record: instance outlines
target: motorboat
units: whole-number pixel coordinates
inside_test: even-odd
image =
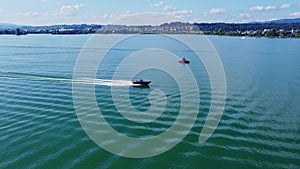
[[[183,59],[178,62],[184,64],[189,64],[190,62],[190,61],[185,59],[184,57]]]
[[[144,80],[140,79],[138,80],[132,80],[132,83],[135,85],[143,86],[147,86],[152,82],[149,80]]]

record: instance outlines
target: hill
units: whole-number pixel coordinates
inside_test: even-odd
[[[282,19],[269,21],[269,23],[277,23],[282,24],[287,23],[285,24],[296,23],[300,23],[300,18],[294,18],[292,19]]]

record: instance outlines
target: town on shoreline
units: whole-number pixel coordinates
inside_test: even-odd
[[[166,23],[158,26],[146,25],[137,26],[117,25],[76,24],[72,25],[63,25],[41,26],[18,26],[16,25],[12,26],[0,27],[0,34],[16,35],[39,34],[51,34],[55,35],[78,34],[93,34],[97,33],[102,34],[197,34],[214,35],[237,36],[264,37],[291,38],[300,38],[300,22],[283,23],[277,22],[249,23],[193,23],[174,22],[170,23]]]

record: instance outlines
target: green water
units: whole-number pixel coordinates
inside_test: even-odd
[[[224,67],[227,84],[227,96],[225,110],[216,131],[205,143],[198,143],[198,137],[208,114],[211,98],[211,92],[208,76],[203,66],[192,61],[190,65],[186,65],[193,71],[200,72],[196,76],[201,98],[198,116],[191,130],[185,138],[173,148],[162,154],[151,157],[138,159],[122,157],[108,152],[100,147],[88,137],[78,121],[75,111],[72,92],[72,81],[73,71],[77,58],[82,47],[88,39],[88,35],[76,36],[27,35],[29,36],[0,36],[0,168],[176,168],[300,168],[300,161],[300,73],[300,56],[299,39],[278,39],[252,38],[244,39],[233,37],[210,36],[209,38],[219,54]],[[95,85],[96,98],[99,108],[113,128],[127,136],[138,137],[150,137],[161,133],[170,127],[177,117],[181,95],[174,79],[167,74],[156,70],[145,71],[138,75],[152,79],[150,88],[135,88],[128,86],[130,79],[120,79],[123,81],[110,81],[112,75],[122,56],[139,49],[146,44],[156,44],[158,48],[161,43],[167,44],[162,37],[155,35],[142,35],[135,43],[125,44],[111,52],[97,73],[98,81],[85,80],[80,82],[90,85]],[[162,89],[168,98],[165,112],[153,122],[148,124],[141,124],[130,121],[120,115],[115,107],[110,92],[113,85],[119,88],[129,88],[129,96],[133,106],[140,111],[146,111],[150,105],[148,95],[154,89]],[[178,55],[191,56],[192,52],[179,47],[174,44],[169,44],[168,49],[176,51]],[[120,35],[97,35],[101,36],[122,36]],[[205,54],[212,51],[201,51]],[[191,92],[197,91],[191,88]]]

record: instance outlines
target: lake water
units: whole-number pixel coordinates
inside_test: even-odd
[[[150,88],[135,88],[130,86],[130,79],[111,80],[115,69],[127,54],[140,50],[144,46],[149,45],[153,48],[165,47],[176,52],[180,56],[191,56],[191,64],[178,67],[188,67],[194,72],[198,72],[195,77],[199,87],[200,100],[198,116],[191,130],[183,140],[173,148],[162,154],[146,158],[129,158],[116,155],[101,148],[87,136],[80,124],[75,111],[72,92],[72,80],[74,67],[81,50],[91,35],[60,36],[44,35],[10,36],[1,35],[0,41],[0,168],[179,168],[300,168],[300,47],[300,39],[279,39],[226,37],[212,36],[208,37],[216,49],[223,64],[226,77],[227,89],[226,104],[224,112],[218,126],[212,136],[204,143],[198,143],[198,138],[207,116],[211,100],[211,90],[208,75],[203,66],[192,57],[192,52],[168,42],[163,36],[155,35],[141,35],[130,43],[120,44],[108,54],[97,72],[96,80],[86,79],[79,82],[94,86],[97,103],[105,118],[116,131],[131,137],[149,137],[162,133],[171,126],[176,119],[180,105],[181,94],[178,86],[173,78],[166,73],[155,69],[141,72],[135,76],[152,79]],[[138,123],[130,121],[119,114],[112,99],[111,90],[112,86],[118,89],[129,89],[129,97],[133,107],[140,111],[146,111],[150,105],[148,97],[152,90],[159,89],[163,91],[167,98],[166,107],[162,116],[150,123]],[[124,35],[96,35],[104,38]],[[192,93],[199,90],[192,88],[190,92],[184,94]],[[213,51],[201,51],[203,55]]]

